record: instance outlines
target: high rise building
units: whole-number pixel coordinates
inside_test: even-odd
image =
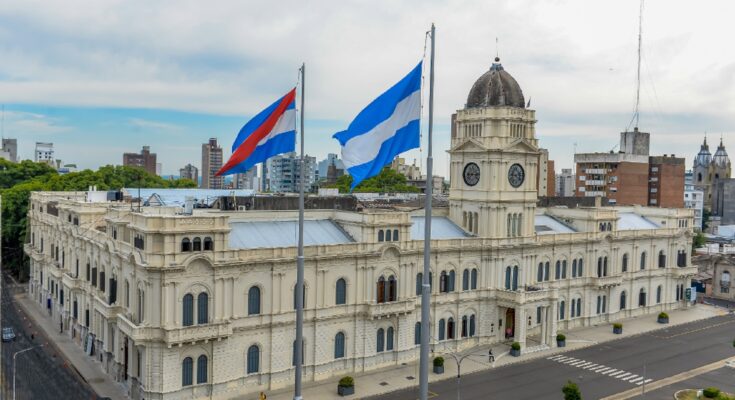
[[[421,171],[419,166],[417,166],[415,160],[413,164],[407,164],[405,159],[401,157],[396,157],[391,163],[390,168],[401,174],[405,176],[407,180],[412,181],[418,181],[422,179]]]
[[[140,154],[136,153],[123,153],[123,165],[126,166],[139,167],[145,169],[149,174],[157,175],[156,154],[150,152],[150,146],[143,146]]]
[[[201,173],[202,177],[201,188],[210,189],[222,189],[224,184],[224,180],[222,176],[215,176],[216,172],[223,166],[223,156],[222,149],[218,144],[216,138],[210,138],[207,143],[202,144],[202,166]]]
[[[647,205],[659,207],[683,207],[684,191],[684,159],[675,157],[675,155],[649,156],[650,134],[634,128],[633,132],[621,132],[620,137],[620,152],[582,153],[575,154],[576,172],[576,197],[607,197],[611,205]]]
[[[270,191],[285,193],[289,192],[293,193],[299,191],[300,177],[300,158],[295,152],[282,154],[268,159],[268,167]],[[309,191],[315,182],[315,171],[317,168],[316,157],[304,156],[305,168],[304,172],[305,176],[304,187],[306,191]]]
[[[687,171],[685,174],[684,207],[694,210],[694,228],[701,230],[703,226],[704,194],[704,192],[695,188],[693,184],[693,171]]]
[[[10,139],[2,138],[2,149],[0,149],[0,158],[2,158],[12,162],[17,162],[17,139]]]
[[[199,173],[198,168],[191,164],[187,164],[187,165],[179,170],[179,177],[183,179],[188,179],[193,181],[198,184],[199,177]]]
[[[572,169],[562,169],[561,173],[556,175],[556,196],[561,197],[571,197],[575,196],[575,176]]]
[[[548,149],[539,148],[539,153],[540,151],[539,161],[537,169],[537,173],[539,178],[537,182],[537,189],[539,196],[546,197],[552,197],[556,195],[556,191],[555,186],[556,186],[555,173],[555,165],[554,161],[549,159]]]
[[[708,210],[713,210],[713,190],[718,181],[731,178],[731,163],[722,140],[721,140],[714,157],[711,155],[707,141],[706,136],[702,145],[701,144],[700,150],[694,160],[693,167],[693,184],[695,189],[703,191],[705,199],[704,204],[704,208]]]
[[[45,163],[50,165],[55,166],[53,143],[49,142],[36,142],[34,156],[34,161],[38,163]]]
[[[344,173],[344,166],[343,161],[339,159],[338,155],[333,153],[329,153],[325,159],[319,161],[317,171],[317,180],[322,180],[328,177],[329,167],[333,165],[337,171],[342,170]]]
[[[257,166],[254,166],[244,173],[239,173],[235,175],[234,184],[234,189],[241,189],[258,190],[259,186],[259,179],[257,173]]]

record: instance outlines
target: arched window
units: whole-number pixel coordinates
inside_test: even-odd
[[[666,256],[663,250],[662,249],[659,253],[658,266],[660,268],[665,268],[666,266]]]
[[[475,333],[475,316],[474,314],[470,316],[469,327],[469,335],[470,337],[474,337]]]
[[[602,300],[601,296],[598,295],[597,298],[597,302],[596,313],[599,315],[601,312]]]
[[[622,310],[626,309],[626,292],[624,291],[622,291],[620,295],[620,310]]]
[[[214,249],[213,240],[210,238],[212,237],[205,237],[204,242],[204,250],[207,251],[213,251]]]
[[[421,341],[421,324],[420,322],[416,322],[415,324],[414,335],[414,344],[416,345],[420,345]]]
[[[183,326],[189,326],[193,325],[193,294],[186,294],[183,298]]]
[[[603,267],[602,262],[603,264],[602,257],[598,257],[598,264],[597,273],[597,277],[602,277],[603,275]]]
[[[539,263],[538,265],[537,276],[537,282],[543,282],[543,276],[544,278],[543,269],[543,263]]]
[[[294,309],[298,308],[297,307],[297,286],[299,285],[294,285],[293,297]],[[304,310],[306,307],[306,289],[305,284],[303,288],[302,299],[302,303]]]
[[[478,274],[478,270],[475,268],[474,267],[471,271],[471,283],[470,288],[473,290],[477,289]]]
[[[339,332],[335,335],[334,354],[334,358],[336,359],[343,358],[345,354],[345,336],[343,332]]]
[[[416,277],[416,288],[415,292],[416,296],[420,296],[422,294],[423,282],[423,275],[422,273],[418,273]]]
[[[450,270],[449,272],[448,283],[448,291],[451,292],[455,291],[455,272],[454,270]]]
[[[646,298],[647,296],[644,288],[641,288],[639,294],[639,299],[638,306],[641,307],[642,307],[646,306]]]
[[[448,276],[445,270],[440,273],[440,289],[439,289],[441,293],[444,293],[448,291]]]
[[[182,386],[189,386],[193,384],[193,359],[190,357],[186,357],[182,362]]]
[[[199,384],[207,382],[208,373],[207,372],[207,358],[204,354],[198,357],[197,364],[197,383]]]
[[[603,276],[608,276],[608,258],[606,255],[603,259]]]
[[[187,252],[191,251],[191,242],[189,238],[185,238],[182,240],[181,247],[181,251],[183,252]]]
[[[386,351],[390,351],[394,349],[394,331],[393,327],[388,327],[386,337],[387,335],[386,346]]]
[[[561,279],[561,261],[557,260],[555,266],[555,279],[557,280]]]
[[[76,298],[73,302],[73,319],[76,320],[78,319],[78,306]]]
[[[518,266],[514,266],[513,271],[513,285],[512,290],[514,291],[518,290],[519,272],[519,268]]]
[[[544,281],[549,281],[550,277],[550,263],[547,261],[544,266]]]
[[[463,271],[462,284],[462,290],[464,291],[469,290],[469,271],[470,270],[466,269]]]
[[[250,374],[259,372],[259,347],[256,345],[251,345],[248,350],[247,355],[247,373]]]
[[[385,279],[383,276],[379,276],[376,289],[377,293],[377,303],[382,303],[386,302],[386,293],[387,289]]]
[[[575,316],[580,317],[581,315],[582,306],[581,302],[581,298],[578,298],[577,301],[577,315]]]
[[[346,304],[346,281],[342,278],[341,278],[337,280],[336,285],[336,295],[335,304],[340,305]]]
[[[388,279],[388,289],[387,300],[392,302],[397,300],[397,283],[396,279],[392,274]]]
[[[563,260],[562,263],[562,279],[566,279],[567,277],[567,260]]]
[[[383,352],[385,348],[385,332],[383,328],[379,328],[377,331],[377,336],[376,340],[377,346],[376,352]]]
[[[464,338],[468,336],[468,319],[466,315],[462,317],[461,330],[461,337]]]
[[[564,300],[561,300],[559,304],[559,318],[560,320],[564,320],[565,318],[565,314],[566,304]]]
[[[572,262],[572,278],[578,277],[577,276],[577,261],[575,258]]]
[[[393,241],[399,241],[399,231],[396,229],[394,229],[393,232]]]
[[[440,341],[445,339],[445,321],[444,319],[440,319],[438,325],[438,340],[440,340]]]
[[[201,251],[201,239],[198,237],[193,239],[193,251]]]
[[[261,304],[260,306],[261,298],[261,293],[260,288],[256,286],[252,286],[248,292],[248,315],[257,315],[261,313]]]
[[[581,257],[578,261],[578,276],[580,277],[584,276],[583,267],[583,260]]]
[[[389,229],[385,231],[385,241],[389,241],[388,242],[392,241],[392,231]]]
[[[378,242],[383,242],[384,240],[384,232],[383,230],[379,230],[378,233]]]
[[[657,288],[656,301],[657,304],[661,303],[662,293],[662,287],[660,284]]]
[[[628,271],[628,267],[629,257],[627,253],[626,252],[623,256],[622,260],[622,264],[621,268],[622,272],[626,272]]]
[[[208,323],[208,293],[200,293],[197,300],[198,309],[197,316],[198,314],[197,323],[200,324],[204,324]]]
[[[447,321],[447,339],[455,339],[455,324],[454,320],[451,316]]]
[[[641,253],[640,260],[640,269],[643,270],[645,269],[646,265],[646,253],[645,251]]]
[[[507,290],[511,290],[512,274],[512,270],[510,266],[508,266],[507,268],[506,266],[505,279],[505,289]]]

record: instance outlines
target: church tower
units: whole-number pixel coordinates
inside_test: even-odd
[[[489,70],[478,78],[470,90],[465,108],[452,115],[452,133],[450,151],[450,168],[451,184],[449,200],[450,218],[467,231],[481,237],[501,238],[512,237],[529,237],[534,235],[534,216],[538,194],[537,185],[540,153],[535,135],[535,111],[527,109],[522,91],[515,79],[504,68],[497,57]]]

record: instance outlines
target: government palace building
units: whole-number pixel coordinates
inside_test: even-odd
[[[687,307],[683,292],[697,268],[691,265],[693,210],[633,206],[537,207],[542,157],[535,131],[535,111],[527,108],[520,86],[497,59],[470,89],[465,107],[452,116],[450,157],[451,183],[448,199],[432,210],[431,323],[427,328],[420,325],[420,294],[423,265],[424,210],[419,207],[307,207],[305,229],[304,380],[311,381],[350,375],[418,361],[420,329],[430,329],[434,355],[501,343],[519,342],[523,352],[556,345],[555,334],[579,327],[605,324],[634,316]],[[30,198],[28,239],[24,249],[30,260],[30,296],[100,367],[127,388],[132,399],[232,399],[289,386],[294,382],[295,298],[298,211],[290,208],[268,210],[255,207],[195,208],[165,202],[177,190],[161,189],[154,197],[160,201],[121,201],[115,192],[33,192]]]

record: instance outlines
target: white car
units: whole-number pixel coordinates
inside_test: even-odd
[[[8,342],[14,340],[16,336],[12,327],[6,327],[2,329],[2,341],[4,342]]]

